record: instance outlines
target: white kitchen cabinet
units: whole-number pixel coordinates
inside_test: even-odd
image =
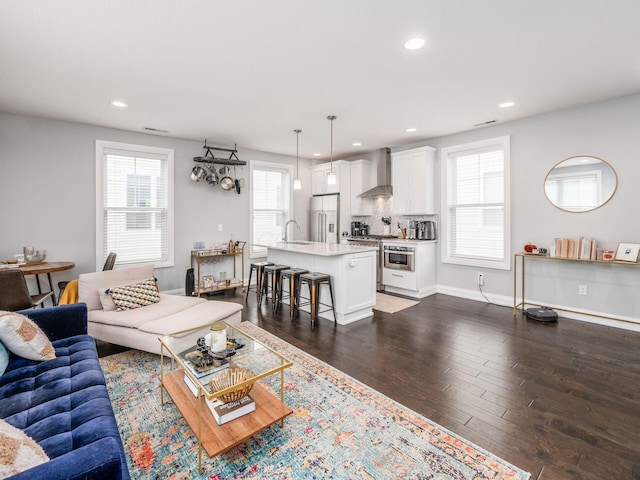
[[[415,267],[413,272],[395,269],[383,268],[383,276],[382,281],[385,286],[385,291],[415,298],[422,298],[436,293],[436,241],[405,240],[383,241],[383,245],[402,246],[412,246],[415,250]]]
[[[414,149],[393,153],[392,154],[393,213],[397,215],[416,215],[435,214],[435,149],[431,147],[421,147]]]
[[[400,289],[413,291],[417,291],[417,275],[415,271],[414,272],[384,268],[383,271],[383,283],[386,289],[389,287],[394,287]]]
[[[357,197],[362,193],[374,187],[375,181],[372,169],[372,163],[367,160],[357,160],[350,162],[350,177],[351,215],[356,216],[370,216],[373,212],[373,201],[369,199]]]
[[[321,164],[313,166],[311,170],[312,182],[312,195],[334,193],[343,193],[346,186],[348,189],[350,173],[347,162],[341,161],[334,161],[332,169],[331,166],[331,162]],[[327,180],[327,175],[332,170],[336,175],[337,180],[335,185],[328,185]]]

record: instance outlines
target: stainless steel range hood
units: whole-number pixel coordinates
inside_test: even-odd
[[[389,198],[393,196],[393,190],[391,184],[391,157],[390,148],[383,148],[378,151],[378,155],[376,159],[377,179],[377,186],[362,193],[357,197],[364,198]]]

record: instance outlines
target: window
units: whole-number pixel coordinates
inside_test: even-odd
[[[154,263],[155,267],[168,267],[174,265],[173,240],[173,150],[167,149],[102,141],[96,141],[96,148],[96,263],[97,269],[101,269],[108,252],[116,252],[118,264]]]
[[[442,198],[443,212],[443,262],[492,268],[510,269],[510,261],[509,149],[509,136],[462,145],[443,148],[441,153],[443,194]]]
[[[253,246],[254,243],[268,243],[281,241],[283,234],[283,226],[290,217],[291,207],[291,182],[292,168],[286,165],[260,162],[251,162],[251,243],[250,258],[266,256],[266,248]]]

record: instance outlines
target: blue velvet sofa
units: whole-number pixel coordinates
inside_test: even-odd
[[[55,360],[40,362],[28,360],[12,355],[7,370],[0,378],[0,416],[12,425],[24,431],[40,445],[49,457],[49,461],[9,478],[58,480],[81,479],[105,479],[126,480],[130,478],[123,447],[99,362],[93,338],[87,335],[87,307],[83,304],[20,311],[38,324],[52,342],[56,352]]]

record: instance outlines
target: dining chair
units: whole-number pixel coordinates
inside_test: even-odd
[[[116,258],[116,253],[110,252],[107,257],[103,266],[103,271],[113,270],[115,264]],[[65,289],[69,283],[69,281],[58,281],[59,294],[58,298],[62,298],[63,293]]]
[[[0,310],[11,311],[16,311],[40,306],[46,299],[53,295],[53,291],[34,295],[30,294],[23,272],[18,267],[0,271]]]

